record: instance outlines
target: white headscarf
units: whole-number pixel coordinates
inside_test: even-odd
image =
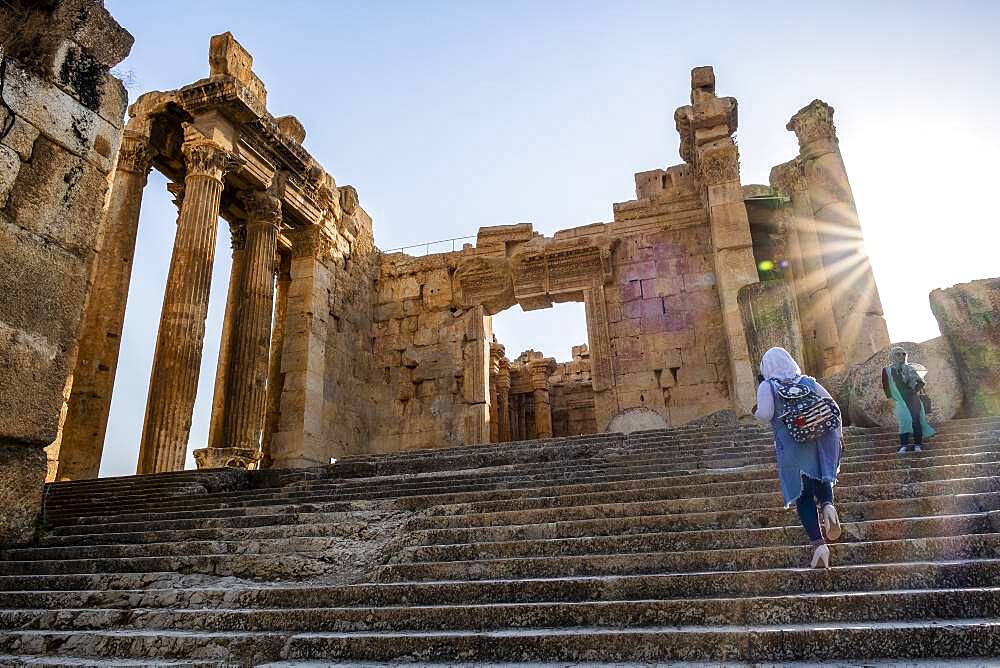
[[[792,380],[802,375],[800,367],[786,350],[780,347],[771,347],[763,356],[760,367],[761,374],[767,379],[773,378],[783,380]]]

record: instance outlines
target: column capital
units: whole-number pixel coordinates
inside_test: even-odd
[[[139,133],[126,129],[123,133],[116,165],[116,170],[126,171],[146,177],[151,169],[155,151],[151,148],[148,138]]]
[[[222,448],[205,448],[193,450],[193,454],[198,469],[225,468],[232,468],[253,469],[257,467],[261,457],[260,451],[254,448],[232,447],[224,447]]]
[[[498,370],[495,381],[498,392],[507,393],[511,386],[510,362],[505,358],[501,358],[498,363]]]
[[[291,252],[294,258],[311,257],[317,259],[323,259],[333,251],[335,241],[322,225],[312,225],[307,227],[289,230],[286,234],[292,244]]]
[[[270,224],[276,228],[280,227],[282,219],[281,199],[268,190],[253,190],[241,192],[238,196],[245,208],[248,216],[247,225]]]
[[[704,185],[716,185],[722,183],[739,180],[739,154],[736,145],[732,142],[699,151],[697,163],[699,181]]]
[[[209,177],[221,182],[225,174],[239,167],[243,162],[229,151],[206,139],[193,139],[183,142],[182,151],[186,167],[186,176],[190,177],[196,175]]]
[[[799,142],[800,150],[804,152],[813,147],[835,147],[838,142],[833,118],[834,108],[821,100],[816,99],[798,111],[790,120],[786,126],[787,130],[794,132]]]
[[[229,222],[229,226],[231,235],[231,249],[234,251],[241,251],[245,248],[247,232],[246,225],[236,222]]]
[[[532,387],[536,390],[543,390],[548,388],[548,377],[554,372],[556,365],[554,359],[550,358],[533,360],[527,364],[531,375]]]

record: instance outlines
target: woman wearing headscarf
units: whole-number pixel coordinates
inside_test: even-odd
[[[882,384],[886,397],[895,402],[895,411],[899,427],[900,443],[899,454],[909,451],[911,435],[914,443],[913,451],[922,452],[923,439],[933,436],[935,432],[928,422],[920,394],[926,383],[914,365],[908,363],[908,354],[902,346],[893,346],[890,351],[891,364],[882,370]]]
[[[839,470],[842,445],[842,429],[840,425],[811,441],[801,442],[794,439],[781,418],[786,409],[784,400],[777,391],[777,381],[794,381],[822,397],[832,399],[828,391],[813,378],[803,375],[798,365],[787,351],[779,347],[773,347],[764,354],[760,367],[762,379],[758,387],[755,417],[762,422],[770,422],[774,432],[778,474],[785,507],[795,504],[799,517],[813,548],[811,567],[829,567],[830,552],[825,541],[834,541],[842,534],[837,512],[833,505],[833,489]]]

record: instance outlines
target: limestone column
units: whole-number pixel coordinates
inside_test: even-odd
[[[126,128],[122,138],[104,221],[103,239],[96,261],[93,286],[85,313],[62,437],[57,480],[74,480],[98,477],[119,354],[143,192],[152,163],[153,154],[145,135]]]
[[[807,371],[817,377],[824,377],[844,369],[844,355],[822,258],[811,202],[800,159],[773,167],[770,178],[771,184],[790,197],[789,226],[798,241],[799,251],[798,261],[793,263],[804,344],[811,351],[809,355],[814,367]]]
[[[245,246],[242,270],[234,297],[231,347],[223,406],[223,447],[210,447],[194,452],[199,468],[217,468],[225,466],[251,467],[260,459],[260,437],[263,426],[273,303],[274,271],[278,229],[281,221],[281,200],[271,192],[261,190],[243,194],[242,199],[249,215],[245,228]]]
[[[536,439],[552,438],[553,433],[548,380],[549,375],[554,371],[555,363],[552,358],[531,361],[529,367],[531,376]]]
[[[265,419],[261,445],[261,455],[260,468],[270,468],[272,464],[271,449],[271,440],[278,427],[280,416],[280,399],[284,383],[284,375],[281,369],[289,286],[291,282],[290,267],[290,255],[282,253],[276,260],[278,266],[275,293],[275,304],[268,366],[267,393],[265,404]]]
[[[792,117],[786,128],[795,133],[799,143],[801,161],[818,233],[821,255],[837,321],[846,364],[860,363],[890,343],[882,307],[864,241],[853,196],[839,147],[833,120],[833,108],[819,100],[815,100]]]
[[[224,413],[227,382],[230,366],[233,332],[234,311],[239,301],[239,293],[244,262],[246,235],[246,226],[242,223],[230,223],[231,245],[231,269],[217,363],[211,416],[209,430],[208,445],[211,449],[225,447]]]
[[[760,361],[751,361],[738,302],[739,289],[758,280],[747,214],[740,182],[738,150],[732,137],[737,125],[737,106],[734,97],[716,97],[714,72],[710,66],[692,69],[692,103],[675,111],[675,119],[681,138],[681,156],[696,169],[697,178],[703,188],[710,221],[717,293],[720,299],[729,360],[730,392],[734,407],[739,413],[748,413],[756,400],[756,367]]]
[[[165,292],[151,376],[137,470],[141,474],[183,469],[196,394],[203,346],[224,174],[236,166],[236,159],[228,151],[203,138],[187,139],[182,147],[186,168],[184,195]]]
[[[499,360],[499,367],[496,384],[497,390],[498,442],[508,442],[512,440],[510,402],[509,391],[511,386],[510,367],[509,361],[504,357]]]

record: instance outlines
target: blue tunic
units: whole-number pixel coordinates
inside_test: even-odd
[[[810,478],[835,484],[839,473],[841,449],[840,444],[842,430],[839,428],[826,433],[816,440],[801,443],[793,439],[780,417],[786,409],[784,400],[771,387],[774,400],[774,412],[771,422],[775,437],[777,466],[785,507],[792,506],[802,493],[802,474]],[[816,392],[819,385],[814,379],[808,376],[801,376],[799,382]]]

